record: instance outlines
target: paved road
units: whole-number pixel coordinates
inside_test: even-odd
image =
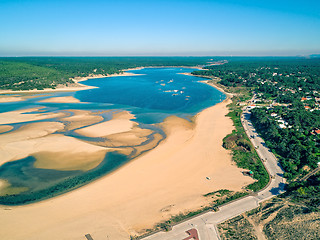
[[[259,203],[264,201],[284,192],[285,180],[283,177],[283,172],[276,158],[266,146],[262,138],[257,134],[250,121],[250,111],[245,108],[241,117],[242,124],[251,141],[256,148],[256,150],[260,158],[264,160],[263,162],[271,177],[272,176],[270,184],[266,188],[259,192],[254,194],[230,203],[226,205],[219,207],[219,211],[205,213],[189,220],[174,226],[172,230],[168,232],[159,232],[143,239],[148,240],[182,240],[189,235],[185,232],[188,230],[194,228],[198,230],[200,240],[216,240],[220,238],[217,228],[217,224],[241,214],[244,212],[251,210],[259,206]]]

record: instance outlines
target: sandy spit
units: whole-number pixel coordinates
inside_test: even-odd
[[[76,83],[71,86],[58,87],[54,89],[50,88],[48,88],[41,90],[35,90],[37,89],[31,90],[20,90],[16,91],[10,90],[0,90],[0,94],[9,94],[16,93],[14,94],[25,93],[34,93],[55,92],[62,92],[75,91],[92,89],[98,87],[92,86],[88,86],[80,83],[80,82],[85,81],[89,79],[100,78],[112,77],[127,76],[134,76],[145,75],[143,74],[138,74],[126,72],[122,72],[124,73],[106,75],[108,76],[98,74],[92,75],[85,77],[76,77],[72,79],[72,80]],[[19,97],[18,97],[0,97],[0,102],[5,102],[22,101],[26,99]]]
[[[57,103],[80,103],[80,100],[77,99],[71,96],[66,96],[68,97],[55,97],[49,98],[39,101],[40,102]]]
[[[169,136],[156,147],[156,148],[135,159],[118,170],[96,181],[76,190],[55,198],[24,206],[16,207],[10,207],[11,210],[4,210],[6,206],[0,207],[0,239],[18,240],[27,239],[31,240],[40,239],[52,240],[59,239],[65,239],[72,240],[85,239],[84,235],[90,233],[94,239],[105,239],[107,235],[109,239],[125,240],[129,239],[129,235],[150,227],[174,214],[202,206],[208,202],[202,195],[219,189],[239,190],[245,185],[252,183],[252,179],[241,174],[241,169],[237,168],[231,160],[230,152],[222,148],[222,139],[233,130],[232,120],[225,116],[228,112],[227,105],[230,100],[208,108],[197,115],[195,125],[177,118],[170,118],[165,121],[163,128]],[[210,176],[211,180],[205,178]]]
[[[19,96],[0,96],[0,103],[9,102],[13,102],[24,101],[25,99],[23,97]]]
[[[104,158],[106,153],[111,148],[105,148],[86,143],[75,138],[66,136],[59,134],[52,134],[64,129],[64,124],[59,122],[39,122],[25,125],[14,131],[1,134],[0,143],[0,165],[10,161],[21,159],[31,155],[36,158],[35,167],[41,168],[61,170],[89,170],[99,165]]]

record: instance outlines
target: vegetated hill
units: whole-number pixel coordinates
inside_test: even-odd
[[[320,233],[319,229],[320,223],[320,176],[318,175],[310,178],[308,182],[290,184],[287,193],[284,194],[267,201],[261,204],[260,207],[220,224],[219,229],[222,239],[258,239],[259,235],[271,240],[286,239],[299,239],[303,240],[312,239],[320,239]]]
[[[70,80],[68,75],[51,68],[45,67],[35,66],[27,63],[13,62],[0,61],[0,89],[25,90],[33,89],[35,88],[40,90],[44,88],[55,88],[59,84],[65,84],[74,82]]]
[[[124,69],[145,66],[190,66],[203,65],[207,63],[210,58],[204,57],[20,57],[16,58],[0,58],[0,89],[24,90],[50,88],[54,88],[60,85],[66,85],[74,83],[70,78],[79,77],[85,77],[91,74],[98,74],[107,75],[119,72]]]

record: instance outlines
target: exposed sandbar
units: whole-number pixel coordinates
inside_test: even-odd
[[[23,101],[26,99],[20,96],[0,96],[0,103],[9,102],[14,102]]]
[[[4,133],[9,131],[13,129],[13,126],[7,125],[0,125],[0,133]]]
[[[27,122],[40,120],[53,118],[57,118],[65,116],[65,114],[63,113],[52,113],[54,112],[47,113],[43,113],[37,112],[42,108],[31,108],[29,109],[19,110],[1,113],[0,114],[0,124],[7,124],[23,122]]]
[[[118,133],[121,133],[126,132],[132,130],[133,127],[137,125],[138,124],[130,120],[134,117],[133,115],[125,111],[121,112],[120,112],[113,115],[113,119],[111,120],[100,123],[84,128],[79,129],[75,131],[76,133],[89,137],[101,137]]]
[[[76,83],[71,86],[64,86],[58,87],[54,89],[50,88],[46,88],[42,90],[35,90],[37,89],[29,90],[16,90],[18,91],[10,90],[0,90],[0,94],[4,94],[21,93],[38,93],[57,92],[65,92],[74,91],[87,90],[96,88],[98,87],[92,86],[88,86],[83,84],[77,83]]]
[[[107,141],[105,142],[105,146],[111,146],[115,147],[124,146],[134,146],[139,145],[146,141],[148,139],[147,136],[153,133],[150,129],[142,129],[138,127],[133,127],[133,129],[129,131],[120,133],[113,134],[106,137]]]
[[[76,133],[89,137],[101,137],[113,134],[125,132],[129,131],[137,124],[129,120],[123,119],[115,119],[113,120],[112,120],[101,123],[91,126],[77,130],[76,129]]]
[[[252,178],[242,175],[241,171],[231,160],[230,152],[222,148],[222,139],[233,130],[232,120],[225,116],[229,112],[226,106],[229,102],[225,101],[203,111],[197,116],[195,126],[186,122],[183,126],[180,119],[171,118],[166,121],[169,127],[163,126],[169,136],[154,149],[142,155],[111,174],[74,191],[55,198],[26,206],[12,207],[10,211],[1,211],[0,218],[0,231],[3,239],[19,240],[26,239],[57,239],[62,238],[70,240],[84,238],[85,234],[90,233],[94,239],[102,239],[107,238],[120,240],[129,239],[129,235],[150,227],[174,214],[182,212],[188,209],[195,209],[206,204],[207,200],[202,195],[219,189],[240,190],[244,186],[253,182]],[[205,178],[210,176],[211,180]]]
[[[40,122],[26,125],[12,132],[2,134],[0,140],[0,164],[10,161],[21,159],[31,155],[36,158],[35,167],[60,170],[89,170],[99,165],[104,158],[105,154],[109,149],[86,143],[75,138],[66,136],[59,134],[51,134],[64,129],[64,124],[57,122]]]
[[[54,97],[46,99],[39,101],[40,102],[57,103],[78,103],[81,101],[71,96],[66,96],[68,97]]]
[[[69,130],[73,130],[78,128],[83,127],[97,123],[103,121],[103,117],[95,114],[93,112],[85,110],[68,110],[69,112],[73,112],[73,116],[67,117],[60,119],[62,121],[67,122],[66,127]]]

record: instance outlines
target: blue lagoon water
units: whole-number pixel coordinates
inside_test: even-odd
[[[188,119],[204,109],[222,101],[227,97],[215,88],[201,82],[203,78],[185,75],[179,73],[190,73],[194,69],[182,68],[146,68],[141,70],[135,70],[130,72],[142,75],[114,77],[87,80],[82,84],[98,87],[93,89],[71,92],[65,92],[45,94],[39,94],[22,102],[6,103],[0,103],[0,112],[4,112],[37,107],[41,107],[41,112],[59,112],[63,110],[77,109],[94,111],[109,110],[113,111],[124,110],[130,111],[136,117],[135,121],[143,128],[149,128],[163,135],[163,131],[153,124],[161,122],[170,115],[174,115]],[[130,160],[130,156],[125,156],[114,152],[106,155],[105,159],[98,167],[87,172],[77,171],[64,171],[37,169],[33,167],[35,159],[31,156],[0,166],[0,179],[5,179],[14,187],[24,187],[30,190],[13,196],[0,196],[0,203],[9,204],[20,204],[39,200],[62,193],[93,180],[116,169]],[[45,98],[71,96],[79,99],[82,103],[44,103],[39,101]],[[70,131],[58,132],[88,142],[100,141],[98,139],[85,137]],[[100,114],[106,121],[113,117],[111,113]],[[9,124],[15,127],[13,131],[26,123]],[[62,121],[59,119],[51,119],[48,121]],[[38,184],[40,178],[42,184]],[[154,137],[150,135],[150,140]]]
[[[74,96],[84,102],[91,102],[105,104],[113,104],[112,108],[119,108],[128,110],[137,116],[138,121],[144,123],[153,123],[161,121],[168,115],[176,115],[182,117],[194,115],[204,109],[224,100],[226,96],[216,89],[199,81],[204,80],[198,77],[182,75],[178,73],[190,73],[194,69],[178,68],[144,68],[146,69],[131,71],[132,73],[143,74],[138,76],[118,77],[113,77],[101,79],[93,79],[83,82],[87,85],[99,87],[98,88],[77,92]]]

